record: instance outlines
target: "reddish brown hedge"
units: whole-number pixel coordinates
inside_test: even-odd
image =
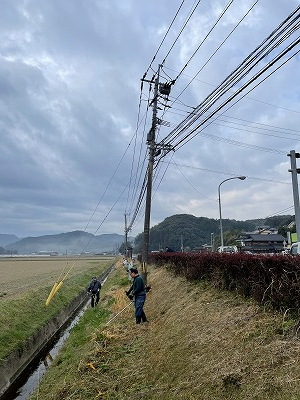
[[[149,254],[149,263],[159,266],[166,266],[176,275],[184,276],[189,280],[194,280],[194,281],[206,279],[212,282],[214,286],[220,289],[235,291],[246,297],[251,297],[264,304],[268,304],[277,309],[282,308],[291,308],[296,310],[300,308],[300,256],[278,255],[254,255],[239,253],[174,253],[155,253]]]

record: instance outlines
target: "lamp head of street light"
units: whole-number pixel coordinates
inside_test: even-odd
[[[239,176],[238,179],[243,180],[247,179],[246,178],[246,176]]]

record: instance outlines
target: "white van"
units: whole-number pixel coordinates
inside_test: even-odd
[[[300,254],[300,242],[295,242],[297,243],[293,243],[290,248],[290,254],[295,255]]]
[[[218,247],[217,251],[220,253],[234,253],[238,252],[237,246],[221,246],[219,247]]]

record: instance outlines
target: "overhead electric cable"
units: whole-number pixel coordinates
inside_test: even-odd
[[[143,78],[144,80],[148,73],[150,68],[151,68],[154,61],[155,61],[156,57],[170,30],[178,15],[185,1],[186,0],[182,0],[182,1],[174,17],[173,18],[172,22],[170,23],[169,27],[162,40],[155,54],[152,59],[152,60],[149,66],[143,76]]]
[[[247,99],[276,108],[280,109],[294,113],[300,114],[300,112],[299,110],[295,110],[288,108],[284,107],[274,104],[255,98],[247,96]],[[206,85],[208,85],[212,87],[217,88],[217,85],[212,84],[197,78],[191,76],[186,74],[181,74],[187,78],[192,80],[192,79],[202,83]],[[183,103],[181,101],[178,97],[174,98],[174,102],[178,101],[185,105],[187,107],[191,107],[189,108],[195,109],[195,107],[190,106]],[[178,71],[175,70],[171,68],[164,66],[164,69],[167,69],[174,72],[178,74]],[[168,97],[172,98],[172,96],[170,96]]]
[[[257,127],[252,127],[251,125],[247,125],[235,123],[230,121],[225,121],[219,118],[218,118],[214,121],[219,121],[227,123],[230,123],[238,125],[237,127],[235,126],[227,125],[220,123],[216,122],[212,122],[213,125],[221,126],[226,128],[233,129],[245,132],[256,133],[254,134],[278,138],[285,140],[294,141],[295,137],[290,137],[277,135],[275,133],[276,133],[280,133],[280,132],[265,128]],[[300,139],[300,135],[296,134],[288,133],[290,135],[296,136],[296,140],[297,139]],[[262,132],[254,131],[254,129],[260,129],[265,131]],[[244,127],[248,127],[251,129],[245,129],[240,127],[242,126]],[[266,131],[276,132],[272,133],[265,132]]]
[[[292,209],[294,209],[294,206],[291,206],[287,208],[279,211],[264,218],[265,219],[270,218],[274,216],[278,216],[276,215],[284,213]]]
[[[132,190],[130,207],[128,205],[129,197],[130,193],[132,178],[133,175],[130,176],[130,187],[128,192],[128,196],[125,209],[128,210],[128,215],[130,215],[132,207],[133,207],[134,199],[136,195],[137,189],[140,183],[142,172],[144,169],[145,164],[146,160],[146,153],[144,156],[142,161],[142,148],[145,138],[146,126],[147,120],[147,116],[149,109],[149,104],[148,102],[145,115],[144,122],[142,137],[140,145],[140,148],[138,160],[136,164],[136,172],[134,176],[133,190]],[[134,153],[132,161],[132,165],[133,165],[135,156],[135,154]],[[150,87],[149,89],[149,95],[150,93]]]
[[[248,86],[253,82],[271,66],[279,59],[285,55],[287,51],[289,51],[295,46],[300,43],[300,38],[298,38],[292,45],[278,56],[274,62],[274,60],[270,63],[257,74],[252,78],[244,85],[243,85],[241,89],[237,90],[234,95],[231,96],[213,111],[209,116],[205,117],[203,121],[195,127],[183,138],[178,141],[176,145],[172,145],[174,149],[180,144],[184,142],[185,145],[188,142],[198,134],[197,129],[203,125],[207,122],[219,111]],[[292,58],[300,52],[300,49],[296,52],[273,71],[249,90],[248,92],[238,99],[235,103],[230,105],[224,112],[228,111],[231,108],[239,101],[256,88],[260,84],[263,82],[280,68],[285,64]],[[182,147],[183,143],[179,148],[178,149]],[[213,122],[212,120],[209,124]],[[216,117],[214,121],[217,119]]]
[[[56,281],[51,290],[46,301],[46,306],[48,306],[54,296],[60,288],[71,271],[79,259],[79,255],[75,260],[71,266],[64,275],[65,276],[60,275],[58,280]],[[102,221],[96,230],[93,235],[83,248],[82,252],[84,252],[94,237],[95,235],[103,224],[106,219],[120,199],[123,195],[126,189],[127,189],[128,183],[124,188],[115,202],[103,219]]]
[[[229,38],[238,27],[243,21],[251,11],[256,4],[257,4],[259,0],[256,0],[256,1],[248,10],[239,21],[219,45],[216,49],[206,61],[194,76],[191,80],[181,91],[178,95],[177,98],[178,99],[188,87],[189,87],[199,74],[213,57],[219,50]],[[178,77],[182,74],[182,70],[175,80],[176,81]],[[216,89],[217,90],[218,86]]]
[[[206,196],[195,188],[195,187],[187,178],[180,169],[178,165],[179,164],[174,163],[174,164],[183,177],[192,188],[199,194],[203,197],[207,199],[213,201],[217,201],[214,199],[212,199]]]
[[[280,40],[280,35],[284,34],[284,29],[283,27],[279,35],[277,32],[278,28],[273,33],[258,46],[227,78],[208,96],[196,107],[194,112],[187,117],[165,138],[165,141],[173,136],[174,137],[177,133],[187,129],[217,101],[222,96],[232,87],[244,77],[246,73],[244,68],[248,67],[248,72],[250,72],[253,67],[250,61],[250,58],[254,62],[256,58],[260,55],[260,60],[263,58],[262,53],[263,49],[265,52],[265,56],[269,55],[269,48],[265,45],[266,41],[274,42],[272,36],[276,34],[276,38]],[[284,21],[287,25],[290,30],[290,24],[287,24],[289,18],[290,18],[295,14],[293,13]],[[293,20],[293,22],[300,18],[298,14]],[[273,63],[268,63],[268,68],[274,63],[273,59]],[[279,27],[281,27],[285,24],[281,23]],[[273,47],[274,49],[277,45],[278,41]],[[283,51],[281,56],[286,55]],[[278,56],[274,58],[278,60]],[[288,51],[292,50],[290,47]],[[257,63],[255,61],[255,66]],[[195,117],[195,113],[197,114]]]
[[[203,44],[217,25],[226,12],[234,1],[235,0],[230,0],[222,11],[218,18],[206,35],[194,52],[181,70],[174,80],[174,84],[178,79],[180,75],[181,75],[188,65],[195,55],[199,50]],[[256,0],[258,1],[260,0]]]
[[[179,167],[191,169],[198,170],[211,173],[224,175],[229,176],[239,176],[244,175],[246,174],[236,173],[232,173],[223,171],[213,170],[207,168],[203,168],[190,165],[180,164],[176,162],[166,161],[162,160],[161,162],[163,163],[167,163],[169,165],[176,165],[176,163]],[[291,186],[291,182],[286,182],[269,179],[259,177],[255,177],[247,175],[247,179],[269,182],[283,184]]]
[[[190,20],[192,16],[196,10],[198,6],[201,1],[202,0],[198,0],[196,5],[193,10],[187,18],[185,22],[179,32],[179,33],[174,41],[166,55],[163,60],[161,64],[162,65],[164,65],[165,62],[170,53],[181,35],[187,24]],[[230,1],[235,1],[233,0],[232,0]]]
[[[148,168],[145,173],[145,174],[141,190],[136,204],[135,209],[132,216],[131,221],[128,226],[128,230],[130,230],[133,224],[137,214],[140,208],[141,204],[146,192],[147,182],[147,180]]]

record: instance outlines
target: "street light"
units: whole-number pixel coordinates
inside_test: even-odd
[[[229,180],[236,179],[245,180],[246,178],[246,176],[237,176],[235,177],[229,178],[224,180],[219,184],[218,189],[218,198],[219,208],[220,226],[220,233],[221,243],[221,247],[222,249],[224,245],[223,232],[222,222],[221,205],[220,188],[223,183]]]

